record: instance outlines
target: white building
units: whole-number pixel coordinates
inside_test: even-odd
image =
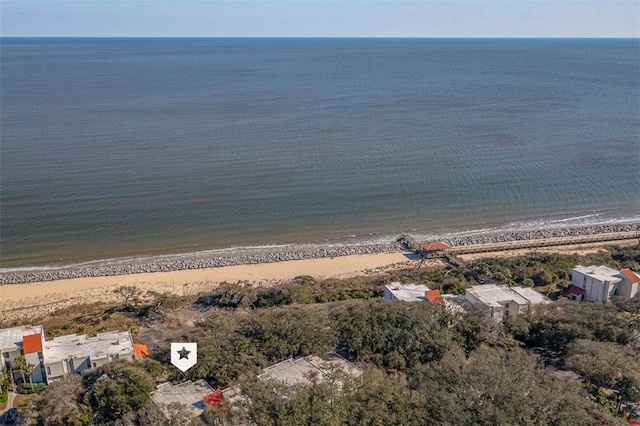
[[[195,382],[187,381],[175,386],[168,382],[158,385],[155,391],[150,394],[153,401],[164,414],[167,418],[171,418],[172,407],[178,405],[186,408],[190,412],[193,417],[201,415],[207,404],[205,400],[208,396],[215,393],[213,388],[204,380],[199,380]]]
[[[394,282],[388,285],[385,285],[385,300],[397,300],[409,302],[427,301],[426,291],[430,291],[430,288],[424,285],[418,284],[402,284],[399,282]]]
[[[606,266],[598,266],[594,265],[587,267],[578,264],[572,271],[571,285],[569,289],[569,294],[576,300],[580,301],[607,302],[612,297],[617,295],[629,298],[639,296],[640,278],[634,272],[627,268],[620,271],[614,269]]]
[[[69,374],[79,373],[86,369],[98,367],[115,360],[123,359],[128,360],[136,360],[136,353],[132,337],[129,331],[123,332],[108,332],[99,334],[93,338],[86,335],[69,335],[57,337],[52,340],[44,342],[44,365],[46,372],[47,382],[60,379]]]
[[[506,317],[514,317],[521,314],[530,313],[534,305],[552,303],[549,299],[532,289],[523,287],[517,287],[499,286],[491,284],[476,286],[466,289],[466,298],[469,303],[481,305],[488,308],[490,316],[499,321]]]
[[[27,363],[36,366],[31,379],[33,383],[43,382],[45,380],[42,361],[43,357],[44,333],[42,325],[34,326],[27,325],[23,326],[10,328],[0,330],[0,356],[1,366],[11,371],[14,381],[23,379],[21,373],[16,363],[16,357],[23,355]],[[29,378],[25,378],[28,382]]]

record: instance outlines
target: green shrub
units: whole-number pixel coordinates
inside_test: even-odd
[[[26,394],[32,394],[39,393],[44,391],[48,388],[47,384],[43,383],[37,383],[32,385],[28,384],[23,384],[21,388],[21,392],[19,393]]]

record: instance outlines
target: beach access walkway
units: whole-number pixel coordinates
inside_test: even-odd
[[[623,232],[607,233],[560,237],[520,240],[474,244],[455,246],[442,250],[432,251],[423,251],[422,255],[427,258],[438,258],[450,255],[459,255],[481,253],[541,248],[554,247],[595,243],[613,243],[617,241],[636,240],[640,243],[640,233],[637,231],[627,231]],[[418,251],[422,251],[418,247]]]
[[[624,240],[637,239],[640,243],[640,236],[637,231],[623,232],[602,234],[547,238],[533,240],[511,241],[453,247],[447,251],[457,255],[487,252],[538,248],[595,243],[615,242]]]

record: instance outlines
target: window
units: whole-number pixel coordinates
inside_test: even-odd
[[[96,368],[97,366],[97,365],[94,361],[92,364],[93,368]]]
[[[49,366],[46,367],[46,372],[47,376],[50,376],[51,374],[51,370]]]
[[[3,357],[6,359],[10,358],[9,357],[9,353],[8,352],[4,352],[6,353],[3,353]]]
[[[585,275],[583,278],[583,286],[582,284],[583,289],[586,288],[587,277]]]

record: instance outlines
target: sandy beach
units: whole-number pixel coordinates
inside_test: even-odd
[[[275,261],[267,257],[265,263],[258,263],[153,272],[132,273],[60,279],[46,281],[0,285],[0,322],[35,319],[70,306],[100,302],[107,303],[117,302],[122,299],[113,291],[120,286],[134,286],[138,288],[141,298],[150,297],[149,292],[170,293],[182,296],[193,296],[210,290],[223,282],[235,283],[240,281],[261,286],[275,285],[301,275],[311,276],[318,279],[376,274],[394,268],[404,268],[417,265],[415,258],[406,251],[396,251],[377,253],[367,253],[336,256],[332,254],[322,257],[295,260]],[[505,242],[505,235],[489,236],[476,236],[466,248],[483,247],[485,252],[458,255],[464,261],[472,261],[481,258],[518,256],[530,253],[552,252],[566,254],[589,254],[609,245],[629,246],[638,244],[636,232],[626,231],[622,233],[608,234],[617,241],[588,242],[594,235],[587,233],[581,236],[557,236],[558,232],[551,233],[545,238],[514,240],[520,234],[506,235],[511,239]],[[518,244],[538,243],[558,244],[552,247],[518,248]],[[491,251],[497,247],[508,248],[500,251]],[[442,263],[436,259],[428,262]],[[572,244],[583,239],[584,243]]]
[[[404,252],[384,253],[288,261],[281,262],[162,272],[68,279],[44,282],[4,285],[0,285],[0,320],[7,321],[22,319],[37,318],[60,309],[74,305],[101,302],[115,302],[120,299],[113,291],[121,285],[135,286],[144,293],[148,291],[165,292],[181,295],[193,295],[210,290],[222,282],[232,282],[245,281],[257,285],[272,285],[302,275],[307,275],[319,279],[333,277],[343,277],[370,274],[391,268],[413,265]]]

